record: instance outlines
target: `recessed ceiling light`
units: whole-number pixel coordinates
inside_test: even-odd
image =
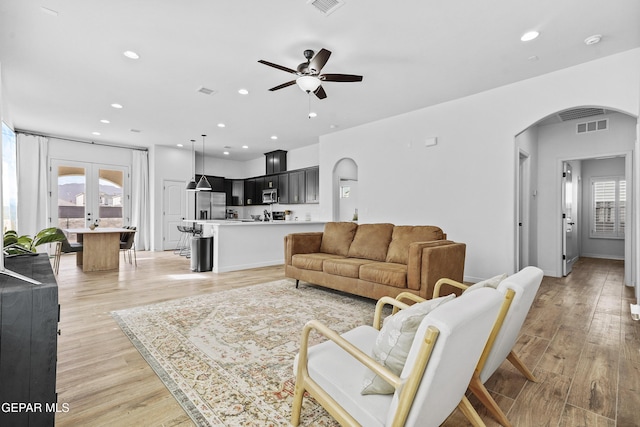
[[[105,119],[101,119],[100,122],[105,124],[109,124],[110,122],[109,120]]]
[[[177,145],[177,147],[183,147],[183,144],[179,143],[175,145]]]
[[[589,37],[587,37],[584,41],[584,43],[587,45],[591,45],[599,43],[601,41],[602,37],[601,35],[593,35]]]
[[[100,132],[94,132],[96,131],[92,132],[92,134],[97,136],[101,135]]]
[[[116,109],[122,109],[123,107],[122,105],[117,103],[115,103],[111,104],[112,107]]]
[[[238,93],[242,95],[246,95],[250,92],[246,89],[243,88],[238,90]]]
[[[231,154],[227,151],[224,151],[223,153],[224,155],[228,155]]]
[[[539,32],[537,31],[529,31],[521,36],[521,41],[530,41],[535,39],[539,36]]]
[[[123,55],[128,58],[131,59],[138,59],[141,57],[137,53],[133,51],[128,50],[124,52],[123,51]]]
[[[313,118],[317,117],[317,113],[314,112],[310,112],[308,116],[309,118]]]
[[[218,125],[216,125],[220,128],[223,128],[227,126],[223,123],[218,123]]]
[[[279,139],[278,138],[276,135],[272,135],[270,138],[270,139],[275,140]]]
[[[246,145],[243,145],[242,147],[243,149],[247,149],[250,148]]]

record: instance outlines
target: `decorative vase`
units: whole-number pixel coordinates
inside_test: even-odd
[[[90,226],[89,224],[89,228],[92,230],[93,230],[97,227],[96,226],[95,224],[91,224]]]

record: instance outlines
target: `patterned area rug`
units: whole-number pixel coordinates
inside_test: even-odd
[[[296,289],[291,281],[282,280],[233,290],[214,293],[125,310],[111,313],[125,333],[198,426],[288,426],[294,385],[293,360],[299,349],[302,328],[308,320],[318,319],[340,333],[360,325],[372,323],[376,302],[304,284]],[[305,398],[301,422],[304,426],[336,426],[335,421],[313,400]],[[321,341],[319,335],[312,333],[313,342]]]

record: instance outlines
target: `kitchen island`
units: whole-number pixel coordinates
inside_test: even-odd
[[[273,265],[284,264],[284,236],[293,233],[324,231],[325,222],[315,221],[271,221],[267,222],[234,220],[184,220],[202,226],[203,237],[213,236],[213,272],[218,273]]]

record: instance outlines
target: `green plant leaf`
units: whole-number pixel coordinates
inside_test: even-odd
[[[3,247],[7,247],[8,246],[16,243],[18,239],[18,237],[17,233],[13,230],[9,230],[4,233],[3,242]]]
[[[57,227],[52,227],[44,229],[37,233],[34,239],[33,245],[34,247],[38,246],[42,244],[51,243],[61,241],[64,239],[64,235],[57,232]]]

